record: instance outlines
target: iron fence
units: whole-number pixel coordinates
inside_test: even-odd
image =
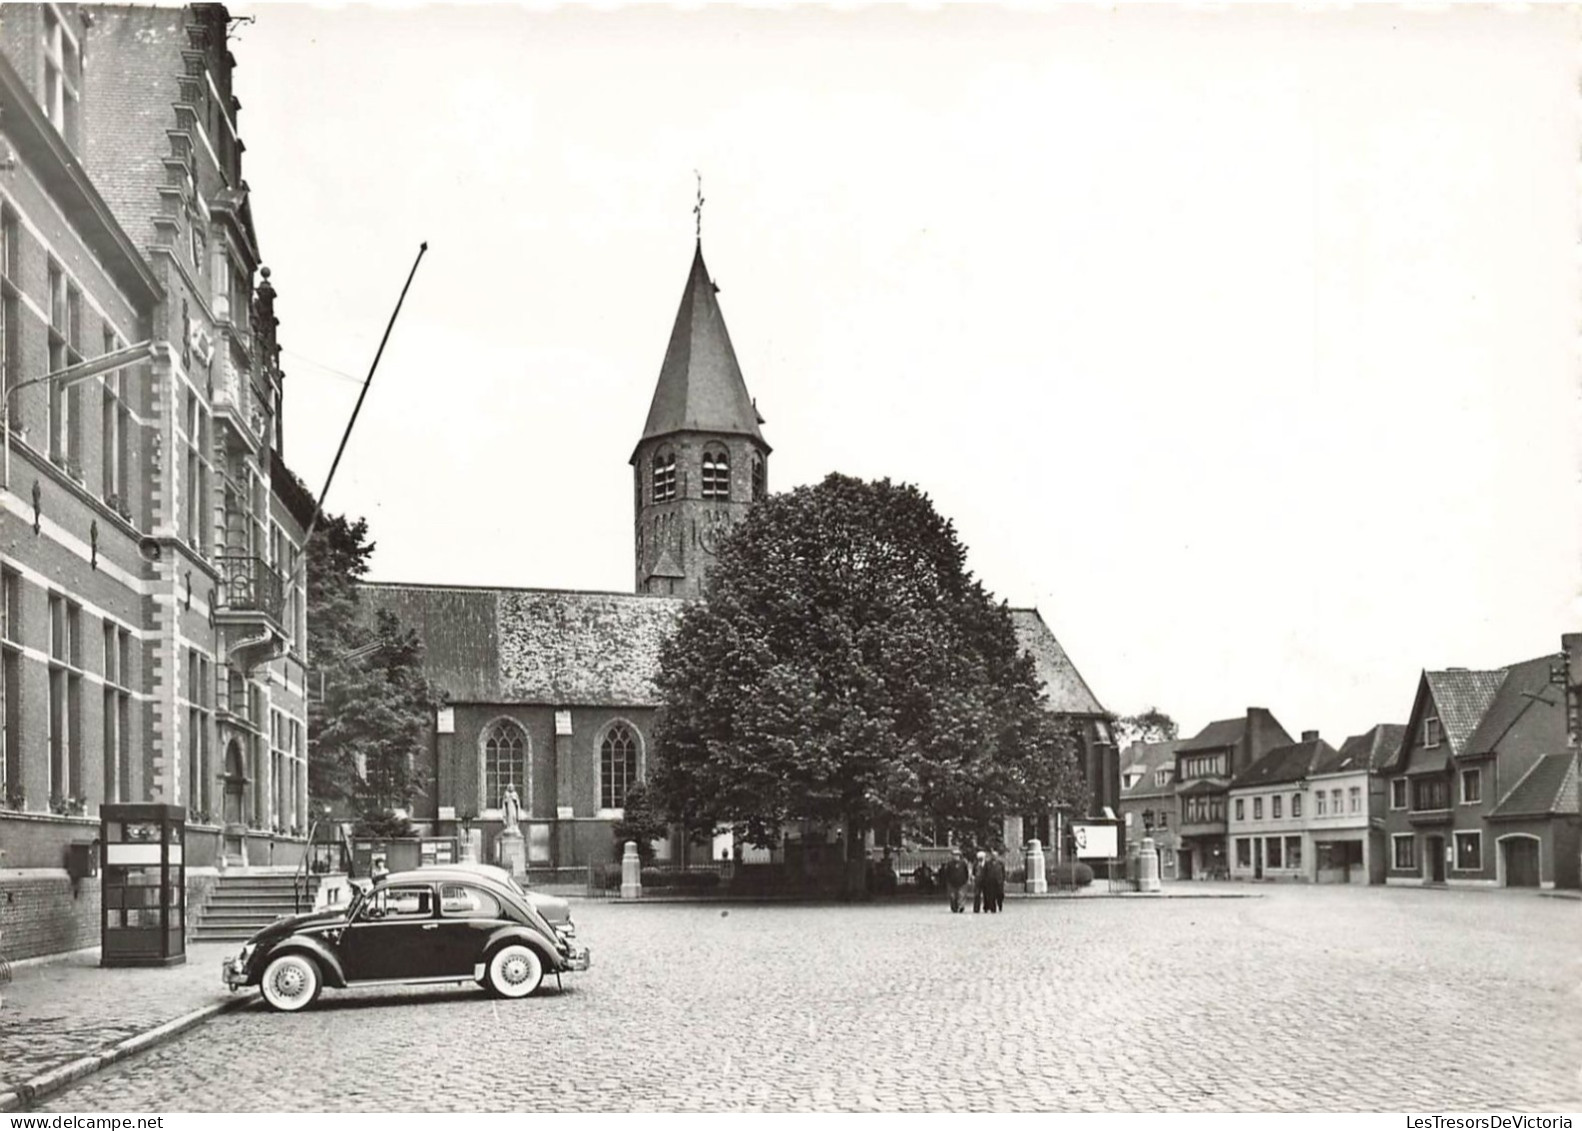
[[[222,577],[218,597],[219,611],[240,612],[261,612],[278,621],[283,610],[284,590],[281,575],[262,558],[240,554],[217,554],[214,559]]]

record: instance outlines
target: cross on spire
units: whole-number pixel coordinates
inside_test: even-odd
[[[695,232],[697,241],[701,244],[701,219],[703,207],[705,200],[701,187],[701,175],[698,171],[693,170],[697,181],[697,189],[696,202],[693,210],[695,217]]]

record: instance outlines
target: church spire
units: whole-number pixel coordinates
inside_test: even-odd
[[[701,595],[716,554],[728,533],[768,491],[768,446],[759,429],[761,420],[743,379],[701,250],[701,179],[694,211],[698,241],[642,435],[630,459],[634,470],[636,588],[639,593],[688,597]]]
[[[710,278],[698,243],[642,435],[642,441],[681,431],[713,432],[749,436],[762,443],[758,415],[748,392],[716,296],[718,289]]]

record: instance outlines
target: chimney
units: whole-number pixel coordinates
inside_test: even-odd
[[[1304,743],[1315,742],[1319,740],[1319,730],[1306,730],[1302,732],[1301,741]]]
[[[1290,739],[1284,734],[1268,709],[1261,707],[1248,707],[1246,714],[1245,728],[1239,751],[1242,762],[1233,768],[1233,773],[1240,773],[1277,746]]]

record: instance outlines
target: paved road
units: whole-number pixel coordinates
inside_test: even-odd
[[[1517,893],[1259,886],[1262,899],[1012,901],[1002,916],[950,916],[939,904],[842,907],[576,905],[581,937],[594,948],[595,968],[524,1002],[497,1002],[476,989],[328,992],[308,1015],[283,1016],[243,1009],[56,1097],[50,1110],[872,1110],[1576,1110],[1582,1103],[1582,903]]]

